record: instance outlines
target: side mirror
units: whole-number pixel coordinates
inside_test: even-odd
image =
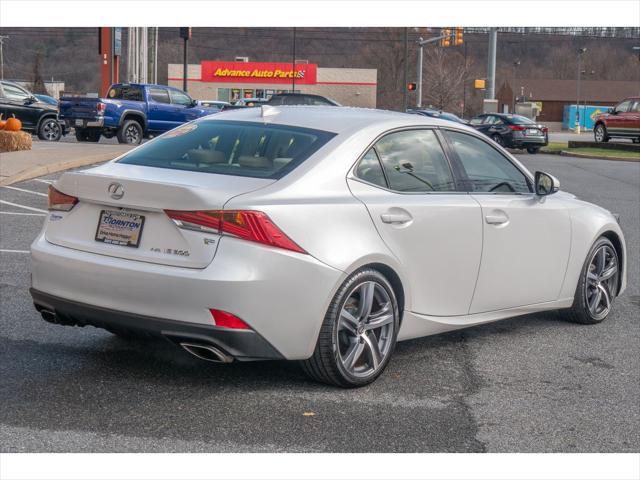
[[[29,96],[31,97],[27,97],[24,101],[25,106],[26,105],[30,105],[36,102],[37,102],[37,98],[33,96]]]
[[[607,112],[613,114],[615,112],[615,108],[613,107],[609,107],[607,110]]]
[[[192,99],[190,106],[190,107],[194,107],[197,106],[198,102],[196,101],[198,100]]]
[[[535,193],[539,196],[543,196],[550,195],[557,192],[560,187],[560,181],[551,175],[540,171],[535,172]]]

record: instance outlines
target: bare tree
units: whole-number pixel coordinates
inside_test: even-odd
[[[42,56],[41,52],[37,52],[35,56],[34,63],[33,78],[31,87],[31,91],[37,94],[48,94],[45,85],[43,78],[41,74],[41,68]]]
[[[457,50],[440,48],[433,48],[426,51],[423,76],[423,97],[427,103],[437,109],[460,112],[462,108],[463,95],[465,84],[468,78],[472,63],[470,59],[465,59],[464,55]]]

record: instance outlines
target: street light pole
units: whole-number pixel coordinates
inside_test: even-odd
[[[515,113],[516,97],[516,91],[515,93],[517,74],[517,67],[520,66],[521,62],[520,60],[515,60],[513,63],[514,68],[513,71],[513,77],[512,98],[512,113]]]
[[[423,65],[423,47],[422,42],[424,38],[420,37],[418,43],[419,47],[418,50],[417,73],[417,83],[416,92],[417,96],[416,101],[416,106],[419,110],[422,106],[422,87]]]
[[[407,112],[408,102],[408,42],[408,27],[404,27],[404,66],[403,99],[403,112]]]

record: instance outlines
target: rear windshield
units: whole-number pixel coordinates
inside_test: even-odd
[[[510,119],[513,124],[520,125],[524,124],[525,125],[530,124],[534,124],[535,122],[528,118],[520,115],[514,115],[510,117]]]
[[[108,90],[107,97],[110,99],[114,99],[134,101],[142,101],[144,100],[142,88],[138,86],[126,85],[113,86],[113,87]]]
[[[223,121],[202,121],[183,125],[148,143],[131,152],[121,159],[118,163],[148,166],[162,168],[249,177],[276,179],[281,178],[303,162],[336,135],[334,133],[290,126],[243,122]]]

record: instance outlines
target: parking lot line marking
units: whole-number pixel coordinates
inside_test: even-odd
[[[37,192],[21,188],[10,186],[2,186],[2,188],[5,188],[13,190],[32,194],[40,196],[46,197],[49,195],[39,192]]]
[[[0,252],[9,253],[22,253],[27,254],[31,252],[27,250],[22,250],[4,249],[0,249]]]
[[[46,214],[42,213],[32,213],[14,212],[10,212],[0,211],[0,214],[12,215],[31,216],[46,216]]]
[[[38,212],[45,213],[46,215],[47,211],[45,210],[36,208],[22,205],[2,200],[0,200],[0,204],[5,204],[7,205],[25,209]]]
[[[55,181],[51,180],[50,180],[35,178],[37,179],[32,179],[35,181],[47,184],[51,184]]]

